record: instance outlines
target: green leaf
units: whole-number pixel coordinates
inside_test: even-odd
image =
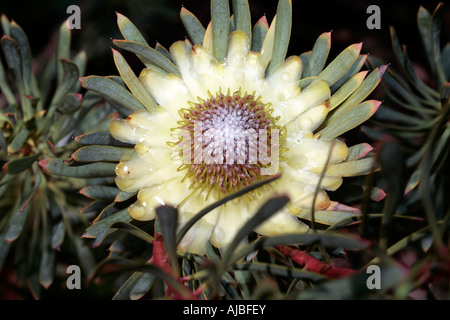
[[[63,160],[55,159],[46,159],[40,161],[39,164],[47,173],[62,176],[82,178],[109,177],[116,177],[115,171],[116,163],[96,163],[88,164],[80,166],[68,166]]]
[[[61,61],[62,60],[69,60],[70,58],[71,33],[66,21],[64,21],[59,29],[57,46],[56,55],[57,60]],[[58,84],[64,83],[64,65],[57,64],[57,76]]]
[[[6,15],[4,14],[2,14],[0,20],[2,29],[3,29],[4,34],[9,36],[10,34],[10,22]]]
[[[329,166],[326,172],[326,176],[333,176],[350,177],[364,175],[369,174],[377,170],[378,170],[375,159],[372,157],[368,157],[370,158],[365,158],[357,160],[352,161],[344,162]]]
[[[21,201],[19,206],[14,212],[12,216],[9,220],[7,230],[4,239],[8,242],[13,242],[19,237],[22,232],[23,228],[28,216],[30,211],[31,205],[29,204],[31,200],[36,192],[41,182],[41,174],[36,175],[34,185],[29,194],[24,197],[24,200]]]
[[[326,81],[329,86],[333,85],[337,81],[346,74],[349,70],[354,64],[359,55],[363,43],[361,43],[351,45],[344,50],[318,75],[318,79]]]
[[[61,220],[59,222],[54,224],[52,228],[52,234],[51,245],[53,249],[58,250],[59,250],[60,247],[64,239],[65,235],[65,227],[64,222],[65,221]]]
[[[65,114],[71,114],[77,111],[81,108],[82,104],[82,95],[78,93],[69,93],[65,95],[65,96],[62,100],[57,109],[60,113]]]
[[[80,148],[71,155],[73,159],[79,162],[118,162],[124,159],[129,159],[134,150],[129,148],[123,148],[108,146],[86,146]]]
[[[30,206],[26,202],[22,202],[18,210],[15,211],[9,220],[6,234],[4,240],[10,243],[16,240],[20,235],[22,231],[30,211]]]
[[[23,145],[26,140],[27,140],[30,133],[30,132],[28,129],[24,128],[22,128],[13,139],[11,143],[10,143],[8,147],[8,151],[9,153],[13,153],[19,150]]]
[[[353,64],[344,75],[331,86],[330,89],[333,92],[335,92],[344,84],[351,78],[357,74],[361,69],[366,62],[367,58],[367,55],[359,55],[355,62]]]
[[[170,206],[164,205],[156,208],[156,213],[159,223],[161,229],[161,233],[163,237],[164,244],[168,255],[173,272],[175,276],[180,276],[180,268],[177,257],[176,250],[177,247],[176,242],[176,234],[178,222],[178,210]]]
[[[334,113],[329,116],[326,121],[322,126],[326,128],[329,124],[339,119],[340,122],[344,118],[349,118],[348,114],[351,110],[355,108],[377,87],[380,82],[383,75],[387,67],[385,65],[379,67],[375,69],[367,76],[359,87],[339,106],[339,108],[335,109]]]
[[[215,58],[220,62],[221,62],[226,58],[229,29],[230,10],[228,0],[211,0],[211,17],[213,37],[213,50]]]
[[[115,64],[123,80],[132,93],[142,104],[147,110],[154,110],[157,106],[156,102],[153,99],[136,76],[131,68],[121,54],[112,48]]]
[[[96,238],[106,230],[109,234],[117,229],[110,229],[111,225],[117,222],[129,222],[132,220],[128,213],[128,209],[123,209],[101,220],[97,221],[87,228],[83,235],[83,238]]]
[[[373,150],[373,147],[366,143],[362,143],[349,147],[348,150],[348,155],[346,161],[351,161],[356,160],[362,158],[368,154],[369,152]]]
[[[168,59],[162,54],[156,50],[148,46],[141,43],[136,42],[127,40],[113,40],[113,43],[118,47],[125,50],[135,53],[141,60],[146,66],[151,68],[154,66],[160,68],[166,72],[169,73],[179,74],[179,71],[176,65],[175,65]]]
[[[445,75],[443,67],[442,69],[442,64],[440,52],[440,29],[442,21],[441,16],[443,3],[439,3],[432,16],[422,5],[419,9],[417,16],[417,22],[422,44],[424,48],[428,62],[434,76],[438,81],[438,87],[442,86],[445,81]]]
[[[113,201],[120,191],[117,187],[90,185],[92,186],[87,186],[83,188],[79,191],[79,193],[89,198],[99,200]]]
[[[3,171],[6,173],[12,174],[16,174],[21,172],[27,169],[32,166],[40,155],[41,154],[35,154],[33,155],[27,156],[8,161],[3,167]]]
[[[432,58],[433,56],[435,71],[435,79],[437,79],[438,87],[441,87],[446,81],[445,70],[443,67],[441,54],[440,41],[440,31],[442,23],[443,13],[443,4],[444,3],[440,2],[433,13],[432,19],[431,34],[432,45],[433,53]]]
[[[329,109],[330,111],[336,108],[351,95],[361,84],[365,77],[367,73],[367,71],[363,71],[355,75],[344,84],[330,97],[329,102]]]
[[[397,211],[397,209],[403,198],[406,182],[407,175],[405,161],[405,157],[398,143],[392,141],[388,141],[382,145],[379,151],[378,160],[381,166],[385,179],[388,195],[387,202],[383,211],[383,215],[380,233],[380,246],[383,250],[387,249],[388,242],[390,234],[393,216]]]
[[[259,19],[253,27],[252,36],[251,50],[255,52],[260,52],[265,38],[269,29],[269,25],[268,24],[267,19],[264,15],[263,17]]]
[[[7,76],[2,62],[0,58],[0,89],[3,94],[4,94],[8,104],[12,104],[16,103],[16,98],[15,100],[14,94],[10,87],[8,83]]]
[[[32,55],[31,50],[27,36],[21,27],[13,20],[10,25],[10,35],[16,42],[20,51],[21,56],[22,60],[22,71],[24,86],[24,92],[27,94],[31,94],[31,90],[30,85],[31,81]]]
[[[140,239],[145,241],[150,244],[152,244],[154,240],[154,237],[153,237],[146,232],[132,224],[127,222],[121,221],[113,223],[110,227],[112,228],[116,228],[126,232]]]
[[[138,192],[129,192],[121,191],[116,197],[114,200],[114,202],[122,202],[128,200],[133,197],[137,195]]]
[[[244,32],[248,35],[249,43],[250,45],[252,42],[252,36],[251,15],[248,0],[233,0],[232,3],[234,22],[234,29],[235,31],[239,30]]]
[[[131,298],[131,293],[132,291],[140,281],[146,273],[138,272],[134,272],[120,287],[116,292],[113,297],[112,300],[126,300]]]
[[[42,215],[41,248],[41,257],[39,269],[39,281],[43,287],[47,289],[52,284],[54,276],[55,264],[55,252],[51,245],[52,230],[48,227],[51,222],[45,211],[41,213]]]
[[[352,129],[356,127],[370,118],[378,109],[381,103],[380,101],[374,100],[365,101],[354,108],[350,110],[345,114],[339,114],[338,116],[334,117],[332,122],[328,123],[319,133],[323,139],[331,139],[335,138]]]
[[[309,57],[308,62],[304,68],[302,77],[318,76],[323,69],[327,60],[330,51],[331,45],[331,32],[325,32],[319,36],[315,43],[311,53]]]
[[[73,59],[73,61],[77,67],[79,72],[79,77],[84,76],[85,68],[86,70],[87,60],[87,55],[85,51],[83,50],[82,49]],[[77,87],[74,89],[77,91],[80,89]],[[76,82],[76,86],[78,86],[81,84],[77,83]]]
[[[71,61],[64,59],[60,59],[58,66],[61,65],[61,78],[58,86],[52,100],[52,104],[59,103],[70,90],[74,87],[78,80],[79,74],[78,68],[76,64]]]
[[[86,89],[91,90],[111,99],[117,102],[126,108],[133,111],[145,109],[145,107],[126,89],[115,82],[106,78],[98,76],[89,76],[80,78],[81,85]]]
[[[290,39],[292,23],[292,4],[291,0],[279,0],[277,8],[275,30],[272,57],[270,64],[267,71],[267,75],[271,74],[279,64],[283,62],[286,56]]]
[[[205,29],[201,23],[196,16],[189,11],[183,7],[182,8],[180,12],[180,17],[183,24],[187,32],[193,43],[194,44],[202,44],[205,34]]]
[[[93,145],[102,145],[120,147],[127,147],[131,148],[135,146],[120,141],[111,136],[110,132],[106,130],[97,130],[99,131],[94,131],[83,134],[74,138],[76,142],[82,145],[88,146]]]
[[[116,11],[117,19],[117,24],[123,37],[127,40],[128,40],[141,43],[148,46],[148,44],[136,26],[125,16],[117,12]]]
[[[132,289],[130,295],[131,300],[135,300],[139,299],[147,293],[150,289],[156,279],[156,277],[152,274],[148,273],[144,273],[137,283]]]
[[[14,71],[18,81],[22,84],[22,59],[19,47],[16,41],[10,37],[4,35],[1,39],[2,50],[3,50],[8,67]]]
[[[5,138],[4,137],[3,133],[0,130],[0,151],[1,151],[6,154],[7,152],[7,143]]]

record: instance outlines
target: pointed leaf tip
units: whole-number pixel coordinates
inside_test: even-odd
[[[380,75],[380,79],[382,77],[389,66],[391,64],[385,64],[387,65],[382,65],[378,67],[378,71]]]
[[[44,159],[40,161],[39,160],[38,164],[42,169],[46,170],[47,164],[48,166],[49,159]]]

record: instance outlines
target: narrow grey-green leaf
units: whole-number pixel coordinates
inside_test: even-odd
[[[92,186],[87,186],[81,189],[79,192],[81,194],[92,199],[100,200],[113,201],[117,195],[120,191],[117,187],[108,186],[94,185],[90,185]]]
[[[202,44],[205,35],[205,31],[206,31],[204,27],[195,15],[183,7],[182,8],[180,12],[180,17],[183,24],[189,36],[193,43],[194,44]]]
[[[8,161],[3,167],[3,171],[6,173],[12,174],[16,174],[21,172],[27,169],[32,166],[32,165],[40,155],[41,154],[33,154],[33,155],[22,157],[12,160]]]
[[[24,84],[25,94],[31,94],[31,89],[30,85],[31,81],[32,56],[31,50],[27,36],[21,27],[16,23],[13,20],[10,25],[10,32],[11,36],[16,42],[19,48],[21,54],[22,62],[22,72]]]
[[[148,92],[136,76],[131,68],[121,54],[117,50],[112,49],[115,63],[118,70],[123,80],[126,84],[129,89],[132,93],[142,104],[147,110],[151,110],[157,107],[156,103]]]
[[[71,33],[65,20],[61,25],[58,35],[57,51],[56,54],[57,60],[69,60],[70,58]],[[64,76],[63,65],[57,64],[57,75],[58,83],[60,84],[64,81],[63,78]]]
[[[266,16],[261,17],[256,23],[253,28],[252,35],[251,50],[255,52],[260,52],[265,38],[269,29],[269,27]]]
[[[153,237],[146,232],[136,226],[131,224],[132,223],[121,221],[117,222],[116,222],[111,225],[111,228],[116,228],[127,232],[145,241],[150,244],[152,244],[154,240],[154,237]]]
[[[213,50],[215,58],[220,62],[224,60],[226,56],[228,39],[229,28],[230,10],[228,0],[211,0],[211,15],[213,38]]]
[[[10,22],[8,18],[5,14],[2,14],[0,18],[0,21],[2,29],[5,35],[9,36],[10,34]]]
[[[81,108],[82,104],[82,95],[78,93],[69,93],[64,96],[57,109],[60,113],[65,114],[71,114],[77,111]]]
[[[30,211],[30,206],[22,202],[20,208],[14,212],[8,223],[7,232],[6,232],[4,240],[11,243],[12,242],[16,240],[20,235],[23,229],[26,220]]]
[[[145,109],[145,107],[126,89],[115,82],[109,79],[103,77],[97,76],[90,76],[86,77],[80,78],[80,82],[85,89],[91,90],[107,97],[117,102],[126,108],[133,111]]]
[[[60,247],[64,239],[65,235],[65,230],[64,221],[61,219],[59,222],[54,224],[52,228],[52,234],[51,245],[53,249],[59,250]]]
[[[275,38],[273,46],[272,57],[270,64],[267,71],[267,75],[270,75],[275,68],[281,63],[283,62],[286,56],[290,39],[292,23],[292,4],[291,0],[279,0],[277,8],[276,18],[275,33]]]
[[[170,262],[173,271],[176,276],[180,276],[180,267],[177,259],[176,248],[177,248],[176,241],[176,234],[178,222],[178,210],[175,208],[170,206],[164,205],[156,208],[156,214],[160,225],[164,243]]]
[[[318,79],[326,81],[329,86],[333,85],[336,82],[348,72],[348,71],[354,64],[359,55],[363,43],[361,43],[351,45],[341,52],[318,76]]]
[[[99,131],[94,131],[83,134],[74,138],[76,142],[82,145],[88,146],[93,145],[103,145],[119,147],[126,147],[131,148],[135,145],[128,144],[120,141],[111,136],[110,132],[106,130],[97,130]]]
[[[125,50],[135,53],[141,59],[144,64],[148,67],[156,66],[169,73],[179,74],[178,68],[168,59],[162,54],[156,50],[148,46],[141,43],[136,42],[127,40],[113,40],[113,43],[118,47]]]
[[[248,34],[249,44],[253,43],[252,42],[252,34],[251,17],[249,5],[248,0],[233,0],[232,3],[233,12],[234,20],[234,29],[235,31],[239,30],[244,32]]]
[[[116,163],[93,163],[80,166],[68,166],[63,160],[55,159],[47,159],[39,161],[39,164],[47,173],[63,176],[83,178],[106,177],[116,177],[115,171]]]
[[[15,100],[14,94],[8,82],[6,74],[5,69],[1,60],[0,61],[0,89],[1,91],[4,95],[8,103],[8,104],[12,104],[16,103],[16,98]]]
[[[136,196],[138,192],[129,192],[121,191],[116,197],[114,200],[114,202],[122,202],[128,200],[134,196]]]
[[[148,44],[136,26],[125,16],[117,12],[116,11],[117,19],[117,23],[121,33],[124,38],[124,39],[141,43],[148,46]]]
[[[9,144],[8,149],[11,153],[18,151],[22,146],[25,141],[27,140],[30,133],[30,131],[26,128],[22,128],[13,139],[11,143]]]
[[[78,82],[79,73],[77,65],[70,61],[66,59],[60,59],[58,66],[61,65],[61,79],[52,100],[52,103],[57,103],[61,101],[64,97],[74,86]]]
[[[31,206],[29,203],[36,192],[40,184],[41,180],[41,175],[37,174],[34,184],[32,188],[29,193],[23,199],[20,203],[19,207],[15,211],[12,216],[9,220],[7,230],[5,236],[5,241],[12,242],[18,238],[22,232],[25,223],[29,213]]]
[[[336,110],[327,120],[327,125],[339,117],[342,117],[364,100],[377,86],[380,82],[383,75],[387,67],[385,65],[377,68],[372,71],[364,80],[361,84]]]
[[[123,148],[108,146],[86,146],[80,148],[71,155],[73,159],[79,162],[118,162],[124,159],[129,159],[134,150],[129,148]]]
[[[22,75],[22,59],[19,47],[15,40],[5,35],[1,39],[2,49],[4,53],[6,62],[9,68],[13,70],[21,83]]]
[[[323,69],[327,60],[330,51],[331,45],[331,32],[325,32],[319,36],[314,45],[310,56],[307,63],[304,68],[303,73],[303,77],[318,76]]]
[[[128,209],[123,209],[101,220],[97,221],[87,228],[83,236],[85,238],[95,238],[100,235],[103,231],[108,230],[107,232],[111,232],[117,229],[110,229],[111,225],[117,222],[129,222],[132,220],[128,213]]]

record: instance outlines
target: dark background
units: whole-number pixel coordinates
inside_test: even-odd
[[[49,42],[54,44],[55,32],[69,15],[66,11],[68,6],[74,4],[81,8],[81,29],[72,31],[72,47],[75,51],[86,50],[89,59],[86,75],[92,74],[103,75],[117,74],[113,61],[110,49],[113,45],[111,39],[122,38],[116,24],[116,11],[126,16],[139,28],[149,44],[154,45],[157,41],[167,48],[175,41],[185,39],[186,33],[179,18],[179,13],[182,5],[197,16],[205,27],[210,19],[210,0],[106,0],[92,1],[82,0],[20,1],[1,1],[0,11],[23,27],[28,35],[34,56],[45,60]],[[350,44],[364,41],[362,52],[377,56],[395,65],[390,44],[389,26],[395,27],[402,42],[407,45],[413,61],[425,61],[418,36],[416,18],[418,10],[421,4],[432,13],[439,1],[432,0],[377,0],[356,0],[314,1],[293,0],[293,24],[291,40],[288,55],[298,54],[312,49],[316,39],[321,33],[333,30],[330,58],[335,56]],[[265,13],[269,24],[276,12],[278,0],[250,0],[253,24]],[[377,4],[381,10],[381,30],[369,30],[366,26],[366,21],[370,15],[365,12],[370,4]],[[450,10],[447,3],[445,9],[441,43],[449,42],[449,32]]]

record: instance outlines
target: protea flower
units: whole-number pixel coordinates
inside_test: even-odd
[[[113,54],[121,79],[92,76],[80,79],[83,87],[103,94],[126,118],[111,121],[109,132],[101,131],[88,133],[75,139],[83,146],[71,158],[81,163],[103,162],[105,171],[111,162],[115,162],[116,188],[95,186],[85,188],[81,192],[98,200],[106,200],[98,193],[110,192],[116,195],[115,204],[105,209],[86,233],[86,237],[98,237],[115,221],[150,220],[155,219],[155,208],[161,205],[175,206],[180,214],[179,229],[197,212],[209,204],[250,185],[281,173],[281,179],[217,208],[197,222],[184,237],[179,246],[180,250],[202,254],[208,241],[220,248],[226,247],[239,229],[272,194],[288,194],[290,203],[256,229],[259,234],[270,236],[289,233],[305,233],[309,226],[301,221],[310,220],[312,210],[316,221],[328,225],[355,214],[353,210],[330,200],[326,191],[338,189],[345,177],[367,174],[375,169],[373,158],[366,155],[373,149],[366,143],[349,147],[337,137],[368,119],[380,105],[379,101],[365,100],[378,84],[385,70],[385,65],[370,71],[360,71],[367,57],[360,54],[362,43],[350,45],[325,67],[331,42],[330,33],[321,34],[310,52],[287,57],[292,17],[291,1],[281,0],[278,5],[277,15],[269,25],[264,16],[251,28],[249,8],[246,1],[233,2],[234,14],[231,19],[228,1],[211,1],[211,21],[206,30],[191,12],[182,7],[181,18],[191,39],[176,42],[167,50],[159,44],[152,49],[137,29],[125,16],[118,14],[118,24],[125,40],[113,40],[118,47],[135,53],[145,65],[138,78],[120,53],[113,49]],[[64,164],[51,160],[44,164],[48,171],[64,175]],[[136,194],[137,200],[125,206]],[[76,166],[81,172],[85,166]]]

